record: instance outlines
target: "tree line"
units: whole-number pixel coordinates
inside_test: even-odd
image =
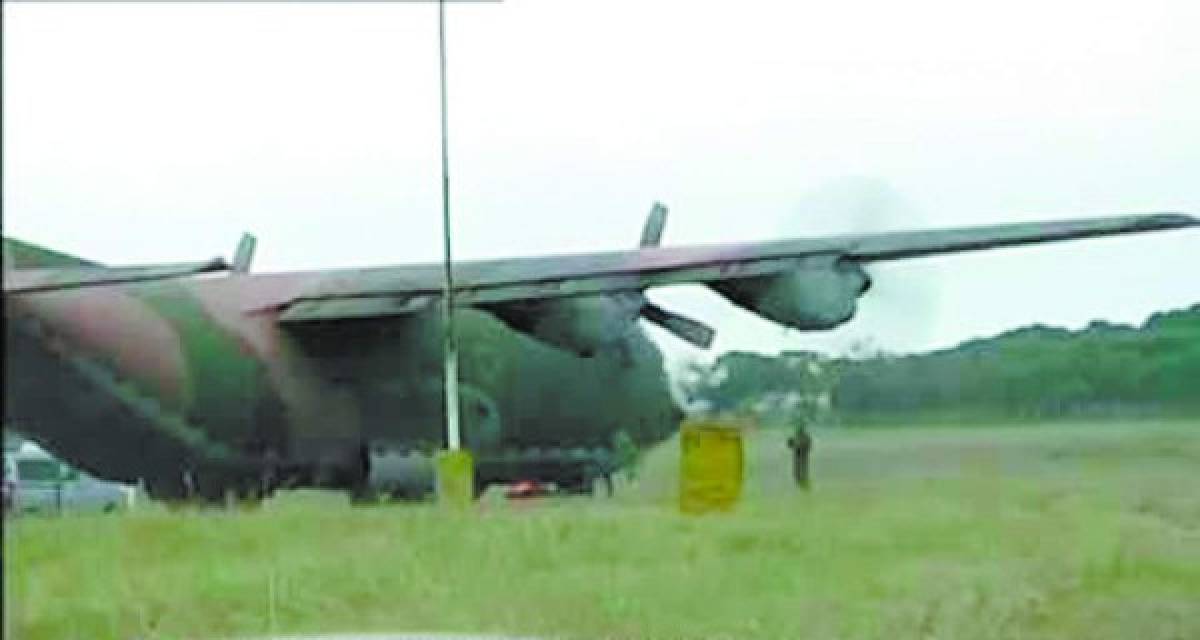
[[[1037,325],[1007,332],[991,338],[972,340],[952,348],[923,354],[897,355],[875,352],[834,359],[808,352],[785,352],[773,357],[741,352],[724,353],[710,368],[692,364],[684,374],[682,388],[693,409],[721,413],[751,413],[767,421],[887,422],[912,420],[975,421],[1105,417],[1200,415],[1200,306],[1155,314],[1139,327],[1097,321],[1078,331]]]

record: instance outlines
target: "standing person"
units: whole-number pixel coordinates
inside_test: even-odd
[[[809,461],[812,444],[812,440],[803,425],[798,425],[795,430],[793,436],[787,440],[787,445],[793,454],[793,476],[798,487],[807,491],[810,487]]]

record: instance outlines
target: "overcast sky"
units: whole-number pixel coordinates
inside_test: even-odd
[[[1174,2],[691,2],[513,0],[448,7],[452,199],[456,259],[632,247],[653,200],[671,208],[665,242],[683,244],[1158,211],[1200,211],[1200,2]],[[4,233],[105,262],[179,261],[230,252],[243,229],[259,235],[258,271],[439,260],[441,251],[436,15],[434,4],[17,4],[4,5]],[[877,282],[852,324],[828,334],[786,332],[695,286],[656,292],[652,297],[719,329],[714,354],[729,349],[841,349],[859,339],[899,352],[939,347],[1035,322],[1078,327],[1093,319],[1139,323],[1151,312],[1200,302],[1200,232],[1189,231],[893,263],[872,268]],[[657,331],[654,335],[673,360],[699,354]]]

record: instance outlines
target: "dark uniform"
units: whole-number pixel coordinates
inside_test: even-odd
[[[798,487],[807,490],[810,486],[809,459],[813,441],[804,428],[798,428],[793,436],[787,440],[787,446],[793,451],[793,471],[794,479]]]

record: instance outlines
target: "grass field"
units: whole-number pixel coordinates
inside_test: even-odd
[[[566,499],[514,504],[487,498],[471,513],[448,513],[432,507],[350,507],[343,498],[324,494],[289,494],[253,512],[166,512],[155,507],[120,516],[29,518],[7,523],[4,542],[5,625],[11,638],[196,638],[332,631],[478,631],[589,638],[1135,638],[1139,640],[1200,638],[1200,421],[1159,423],[952,428],[842,429],[815,433],[815,490],[804,496],[791,486],[783,432],[759,431],[748,436],[746,496],[731,515],[686,517],[673,510],[678,444],[670,442],[649,455],[637,486],[623,486],[615,499]]]

